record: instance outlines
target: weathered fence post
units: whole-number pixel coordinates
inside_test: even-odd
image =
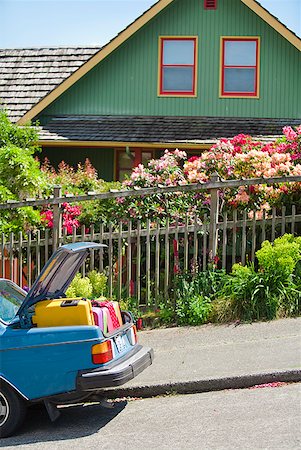
[[[210,190],[210,197],[211,195],[210,204],[210,217],[209,240],[209,258],[212,259],[216,256],[217,252],[218,229],[217,229],[219,209],[219,191],[216,187]],[[210,178],[210,183],[219,182],[219,176],[217,172],[214,172]]]
[[[52,245],[52,250],[54,253],[57,249],[59,245],[62,232],[62,220],[61,209],[61,205],[62,204],[58,203],[53,205],[53,222],[52,239],[53,247]],[[54,189],[54,199],[57,198],[61,197],[61,186],[55,186]]]

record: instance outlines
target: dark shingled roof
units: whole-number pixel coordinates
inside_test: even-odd
[[[100,49],[100,47],[74,47],[70,48],[42,48],[20,49],[0,49],[0,100],[8,112],[9,116],[12,121],[17,121],[37,103],[41,100],[76,70]]]
[[[246,118],[204,117],[195,116],[191,117],[167,116],[61,116],[51,118],[47,124],[40,127],[39,135],[41,140],[56,141],[73,140],[71,141],[130,142],[159,143],[210,143],[221,137],[232,137],[240,133],[249,134],[253,136],[277,136],[282,134],[282,128],[287,125],[296,126],[301,124],[301,119],[268,119]]]

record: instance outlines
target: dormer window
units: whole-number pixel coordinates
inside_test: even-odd
[[[204,9],[209,10],[216,10],[217,8],[217,0],[204,0]]]
[[[159,56],[159,96],[196,96],[196,57],[197,37],[160,37]]]

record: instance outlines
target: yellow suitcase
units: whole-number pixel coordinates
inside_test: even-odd
[[[91,303],[89,300],[78,298],[63,298],[61,299],[45,300],[38,302],[35,306],[35,313],[32,318],[32,322],[39,327],[71,326],[84,325],[94,325],[94,321]]]

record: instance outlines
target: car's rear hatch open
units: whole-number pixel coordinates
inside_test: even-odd
[[[90,250],[105,247],[105,245],[91,242],[75,243],[65,245],[59,248],[52,256],[46,264],[29,291],[17,313],[20,319],[21,325],[27,327],[31,326],[30,311],[35,304],[42,301],[59,299],[65,297],[65,293],[73,279],[88,255]]]

